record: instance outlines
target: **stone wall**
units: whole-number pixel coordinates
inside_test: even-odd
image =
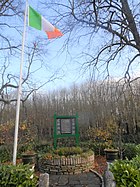
[[[51,159],[43,159],[43,158],[39,160],[38,164],[39,168],[39,171],[43,173],[56,174],[56,175],[61,174],[75,174],[79,173],[88,172],[89,170],[94,168],[94,154],[85,158],[86,157],[76,156],[66,157],[62,157]]]

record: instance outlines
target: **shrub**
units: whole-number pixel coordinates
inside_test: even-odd
[[[136,147],[136,152],[139,157],[140,155],[140,145],[139,143]]]
[[[11,160],[11,153],[10,149],[6,146],[2,146],[4,145],[0,146],[0,163],[1,163]]]
[[[35,146],[35,150],[36,152],[41,154],[46,153],[51,151],[49,150],[53,150],[52,146],[49,146],[51,145],[46,143],[44,144],[38,144]]]
[[[10,165],[1,165],[0,168],[0,187],[12,187],[10,186],[17,187],[33,187],[37,186],[37,177],[32,173],[34,172],[31,168],[31,166],[27,165],[20,164],[16,166]]]
[[[85,149],[86,147],[88,150],[91,144],[91,141],[80,141],[80,147]]]
[[[137,148],[136,144],[128,143],[126,144],[124,144],[123,149],[124,149],[123,153],[123,157],[126,158],[128,158],[130,160],[135,157],[136,157],[138,149]]]
[[[54,153],[60,155],[58,156],[63,156],[76,155],[80,154],[84,151],[79,147],[61,147],[63,148],[59,148],[54,151]]]
[[[130,133],[131,134],[123,134],[122,137],[122,141],[125,143],[140,143],[140,132],[137,132],[135,135]]]
[[[139,187],[140,185],[140,172],[137,165],[133,163],[136,161],[131,160],[133,161],[125,160],[118,160],[114,162],[111,166],[110,170],[113,172],[116,183],[116,186],[119,187]]]
[[[90,149],[86,150],[88,149],[83,149],[79,147],[63,147],[62,149],[62,147],[55,150],[52,150],[49,152],[45,154],[41,154],[43,155],[40,157],[45,158],[51,158],[49,159],[53,158],[57,158],[63,156],[67,157],[69,156],[73,156],[77,155],[77,156],[79,155],[85,157],[89,156],[93,154],[93,151],[89,150]]]
[[[106,145],[107,144],[98,142],[94,142],[90,144],[89,148],[93,150],[96,156],[97,155],[104,155],[105,154],[104,151],[105,147],[106,149]]]
[[[138,169],[140,168],[140,156],[137,156],[131,160],[131,164],[135,166],[137,170]]]

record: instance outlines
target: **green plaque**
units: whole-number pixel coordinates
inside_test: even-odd
[[[78,121],[78,115],[74,116],[57,116],[55,113],[54,118],[54,148],[58,147],[57,146],[57,138],[71,137],[75,137],[76,139],[76,145],[80,144],[79,143]]]

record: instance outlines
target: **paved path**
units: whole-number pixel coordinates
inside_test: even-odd
[[[87,172],[89,173],[84,173],[72,175],[49,175],[50,181],[49,180],[50,186],[51,187],[100,187],[102,186],[102,182],[100,177],[96,174],[93,172]]]

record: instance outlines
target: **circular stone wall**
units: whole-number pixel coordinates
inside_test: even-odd
[[[52,174],[75,174],[79,173],[88,172],[89,170],[94,168],[94,153],[93,155],[86,157],[87,158],[80,156],[75,156],[63,157],[49,159],[45,158],[46,159],[42,158],[38,160],[40,161],[38,163],[40,172]]]

